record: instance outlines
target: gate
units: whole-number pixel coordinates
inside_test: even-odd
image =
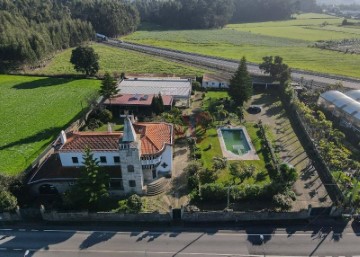
[[[181,211],[181,209],[177,208],[178,209],[173,209],[172,212],[173,221],[180,221],[182,217],[180,216],[182,216]]]

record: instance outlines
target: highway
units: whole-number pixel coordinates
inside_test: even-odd
[[[148,54],[161,56],[165,58],[198,65],[228,72],[234,72],[238,66],[238,62],[226,59],[208,56],[200,55],[192,53],[161,48],[130,43],[111,39],[111,40],[102,42],[105,44],[137,51],[143,52]],[[360,79],[351,78],[324,74],[317,74],[305,71],[296,70],[292,70],[292,77],[294,81],[300,81],[301,79],[316,86],[322,86],[339,82],[341,82],[345,88],[360,89]],[[253,75],[264,75],[256,64],[248,63],[248,70]]]
[[[201,257],[230,256],[252,256],[256,257],[275,256],[351,256],[360,257],[360,234],[354,231],[351,225],[331,227],[322,226],[318,227],[305,227],[293,226],[282,228],[276,228],[264,226],[229,229],[184,229],[146,230],[139,228],[131,230],[117,229],[113,226],[94,230],[89,228],[69,229],[65,227],[53,228],[6,228],[0,229],[0,257],[7,257],[23,256],[28,251],[27,257],[68,257],[73,256],[100,257],[159,256],[197,256]],[[263,235],[263,242],[260,235]]]

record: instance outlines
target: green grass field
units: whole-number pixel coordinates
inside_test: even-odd
[[[116,73],[120,74],[121,72],[130,73],[148,73],[165,74],[188,75],[200,75],[207,71],[201,69],[165,60],[160,58],[154,57],[148,55],[95,43],[91,45],[94,48],[95,52],[99,54],[100,69],[99,73],[102,74],[105,72]],[[70,62],[71,53],[72,49],[68,49],[56,55],[44,68],[28,71],[26,73],[46,75],[71,74],[80,74],[75,71],[72,64]]]
[[[360,71],[358,68],[360,61],[360,55],[345,54],[327,50],[323,50],[312,47],[317,40],[338,40],[346,38],[360,38],[360,26],[341,26],[342,19],[336,17],[320,14],[303,14],[297,16],[293,19],[286,21],[234,24],[227,25],[224,29],[202,30],[148,30],[138,31],[123,38],[128,41],[180,50],[233,59],[238,60],[243,56],[247,57],[248,61],[259,63],[262,61],[262,57],[269,55],[279,55],[283,57],[286,63],[293,68],[354,77],[360,77]]]
[[[54,78],[4,75],[0,75],[0,117],[1,121],[0,130],[0,171],[2,174],[15,175],[26,169],[31,162],[34,161],[47,145],[59,135],[59,132],[76,119],[87,105],[87,99],[96,93],[100,85],[100,81],[96,80],[81,80]]]

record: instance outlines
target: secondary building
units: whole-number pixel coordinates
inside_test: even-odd
[[[358,133],[360,133],[360,90],[354,90],[344,93],[338,91],[332,90],[321,94],[318,100],[318,104],[331,113],[335,116],[341,119],[342,125],[351,128]]]
[[[155,96],[157,97],[157,95],[137,94],[134,95],[130,94],[121,94],[110,99],[105,100],[104,104],[109,107],[118,116],[117,114],[121,114],[125,112],[132,114],[136,114],[140,113],[144,115],[147,114],[151,114],[152,111],[151,108],[152,103]],[[165,110],[170,110],[173,105],[173,96],[169,95],[161,95]]]
[[[230,78],[227,76],[219,74],[204,74],[202,81],[202,87],[206,88],[223,89],[228,89],[230,84]]]
[[[35,194],[63,193],[73,185],[81,175],[83,163],[83,157],[85,149],[89,148],[104,172],[108,173],[110,180],[109,188],[112,195],[121,195],[133,192],[139,194],[147,194],[147,185],[165,176],[171,176],[173,164],[173,125],[165,123],[134,123],[127,116],[124,121],[124,130],[122,133],[118,132],[81,132],[61,133],[56,152],[35,172],[28,183]]]
[[[121,80],[118,84],[118,89],[120,89],[120,94],[135,95],[156,95],[160,94],[163,96],[169,96],[173,97],[174,105],[180,107],[190,107],[191,90],[192,88],[190,79],[170,78],[128,78]]]

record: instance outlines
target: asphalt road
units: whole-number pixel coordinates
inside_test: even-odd
[[[284,228],[262,227],[252,227],[228,230],[212,229],[182,229],[149,231],[136,229],[133,231],[117,229],[113,227],[95,230],[58,228],[54,229],[42,228],[35,229],[27,228],[4,228],[0,230],[0,257],[24,256],[25,250],[29,251],[28,256],[45,257],[68,257],[72,256],[103,257],[147,256],[151,257],[160,256],[197,256],[201,257],[208,256],[319,256],[360,256],[360,234],[349,225],[332,227],[327,226],[307,227],[292,226]],[[263,242],[260,238],[261,234],[264,238]]]
[[[238,66],[238,62],[217,58],[215,57],[198,55],[191,53],[167,49],[163,49],[149,46],[134,44],[126,42],[121,42],[114,40],[109,40],[104,44],[109,44],[115,46],[142,52],[155,55],[159,55],[165,57],[169,59],[174,59],[179,61],[197,64],[231,72],[235,71]],[[320,74],[314,74],[304,71],[296,70],[292,70],[292,77],[294,81],[299,81],[302,79],[307,82],[311,83],[315,86],[322,86],[330,84],[334,84],[338,82],[342,83],[344,87],[356,89],[360,89],[360,79],[351,78],[334,75]],[[253,64],[249,63],[248,68],[249,72],[254,75],[264,75],[258,67],[258,65]]]

